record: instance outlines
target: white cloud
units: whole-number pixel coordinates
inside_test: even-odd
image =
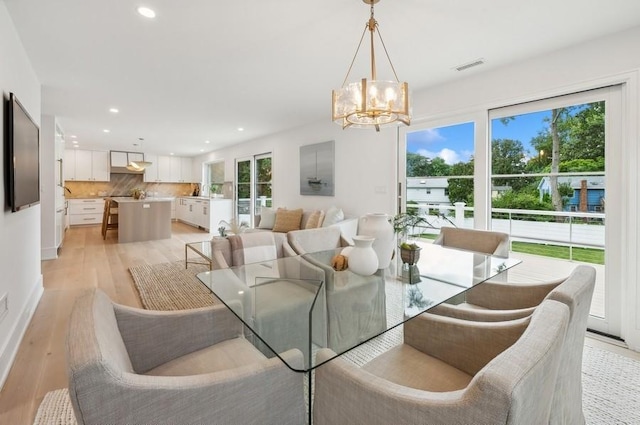
[[[435,152],[424,149],[419,149],[416,153],[429,158],[434,158],[438,157],[443,159],[447,164],[451,165],[462,161],[462,157],[455,150],[444,148],[438,152]]]

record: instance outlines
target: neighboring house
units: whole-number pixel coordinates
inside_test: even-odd
[[[564,206],[564,211],[597,212],[604,212],[605,202],[605,176],[574,176],[566,177],[560,176],[558,179],[558,184],[568,184],[573,190],[573,194],[567,201]],[[551,189],[549,177],[544,177],[538,185],[538,187],[541,201],[545,194],[551,195]]]
[[[443,204],[447,205],[451,205],[448,195],[448,179],[445,177],[408,177],[406,183],[407,195],[406,193],[407,202],[411,202],[433,204],[439,205]]]

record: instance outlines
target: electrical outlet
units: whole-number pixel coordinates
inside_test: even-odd
[[[0,322],[7,316],[8,312],[8,293],[4,293],[0,298]]]

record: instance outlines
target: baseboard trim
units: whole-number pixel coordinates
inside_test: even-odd
[[[42,248],[41,251],[41,259],[44,260],[50,260],[57,259],[58,257],[58,249],[55,247],[51,247],[47,248]]]
[[[43,283],[43,277],[41,273],[28,298],[24,308],[20,313],[16,322],[5,345],[0,352],[0,390],[2,389],[10,371],[18,351],[21,342],[34,314],[44,290]]]

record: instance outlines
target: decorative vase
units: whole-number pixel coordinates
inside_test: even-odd
[[[395,235],[394,230],[388,219],[388,215],[381,213],[371,213],[365,215],[360,221],[358,233],[360,235],[370,236],[376,238],[372,245],[378,259],[378,268],[388,268],[393,254],[395,242]]]
[[[378,257],[372,246],[375,239],[372,237],[359,235],[353,237],[354,244],[355,244],[348,257],[348,266],[351,271],[357,274],[364,275],[371,275],[378,270]]]

